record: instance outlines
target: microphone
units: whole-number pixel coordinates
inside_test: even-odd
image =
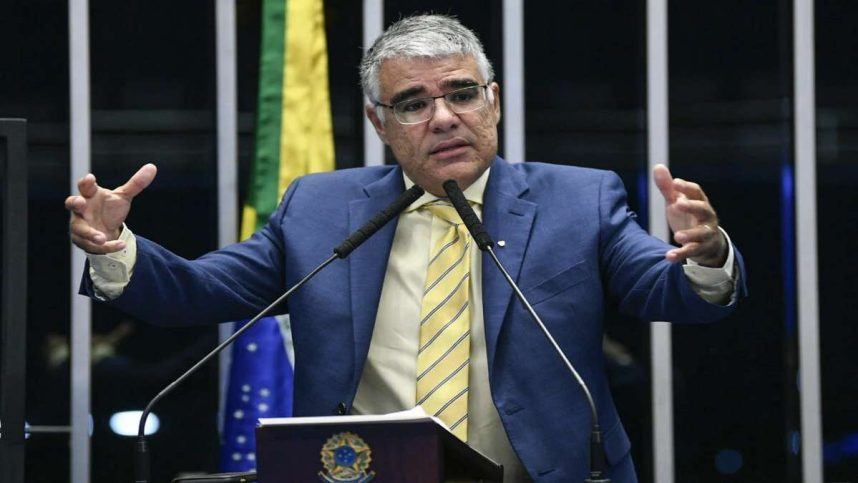
[[[141,416],[138,429],[137,441],[135,445],[135,483],[150,483],[150,468],[149,451],[144,430],[147,417],[156,403],[182,383],[186,379],[231,344],[258,321],[286,299],[295,291],[306,283],[324,268],[338,258],[346,258],[349,254],[422,195],[424,191],[421,187],[414,185],[403,193],[391,204],[353,233],[343,242],[333,250],[334,254],[324,261],[267,307],[259,313],[238,330],[165,388],[148,403]]]
[[[333,251],[341,258],[345,258],[356,248],[393,218],[397,216],[424,193],[423,189],[416,185],[414,185],[401,195],[391,204],[353,233],[337,247]]]
[[[584,483],[610,483],[610,479],[604,476],[605,458],[602,434],[598,421],[597,409],[589,389],[583,379],[575,369],[533,308],[497,257],[492,248],[494,243],[465,197],[457,182],[451,179],[444,182],[443,187],[451,203],[459,214],[478,246],[484,252],[488,253],[532,318],[536,323],[579,385],[590,407],[592,419],[590,446],[590,474]]]

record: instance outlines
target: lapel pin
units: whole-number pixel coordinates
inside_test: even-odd
[[[497,243],[498,246],[501,247],[505,247],[506,243],[506,241],[504,240],[499,240]]]

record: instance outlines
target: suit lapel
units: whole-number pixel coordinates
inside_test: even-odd
[[[493,164],[484,196],[483,224],[496,243],[502,239],[505,243],[504,247],[494,246],[495,253],[512,278],[517,281],[530,237],[536,211],[537,204],[520,198],[529,189],[524,176],[498,156]],[[488,367],[492,369],[499,332],[513,295],[512,289],[489,256],[483,254],[482,277],[483,307],[488,363]]]
[[[355,343],[355,359],[353,384],[351,396],[354,396],[369,346],[372,334],[388,260],[398,220],[393,220],[353,252],[348,259],[350,272],[351,304]],[[365,187],[366,198],[351,201],[349,205],[349,227],[351,232],[356,230],[377,213],[395,200],[404,191],[404,186],[401,169],[398,167],[379,180]]]

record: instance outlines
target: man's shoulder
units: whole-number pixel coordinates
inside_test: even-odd
[[[584,167],[573,165],[558,164],[534,161],[526,161],[528,162],[511,164],[514,169],[518,169],[527,175],[533,177],[545,176],[550,177],[575,178],[588,179],[592,178],[599,179],[612,171],[607,170]]]
[[[302,189],[323,190],[331,190],[335,189],[344,190],[360,190],[367,185],[379,180],[391,174],[398,167],[386,165],[382,166],[362,167],[343,169],[332,171],[308,174],[303,176],[297,180]]]
[[[614,178],[618,177],[613,171],[569,165],[554,164],[541,162],[530,161],[508,165],[526,179],[531,190],[552,189],[579,190],[586,187],[597,187],[607,178]]]
[[[284,207],[288,207],[293,210],[321,213],[331,209],[338,210],[348,206],[351,201],[358,199],[363,199],[379,191],[392,192],[403,184],[401,172],[397,166],[374,166],[370,167],[351,168],[319,173],[307,174],[295,180],[284,195]]]

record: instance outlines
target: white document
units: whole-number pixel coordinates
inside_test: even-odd
[[[329,424],[342,424],[372,422],[411,422],[431,420],[434,421],[446,429],[446,425],[437,417],[428,415],[420,405],[408,410],[380,415],[354,415],[332,416],[302,417],[259,418],[259,426],[286,425]]]

